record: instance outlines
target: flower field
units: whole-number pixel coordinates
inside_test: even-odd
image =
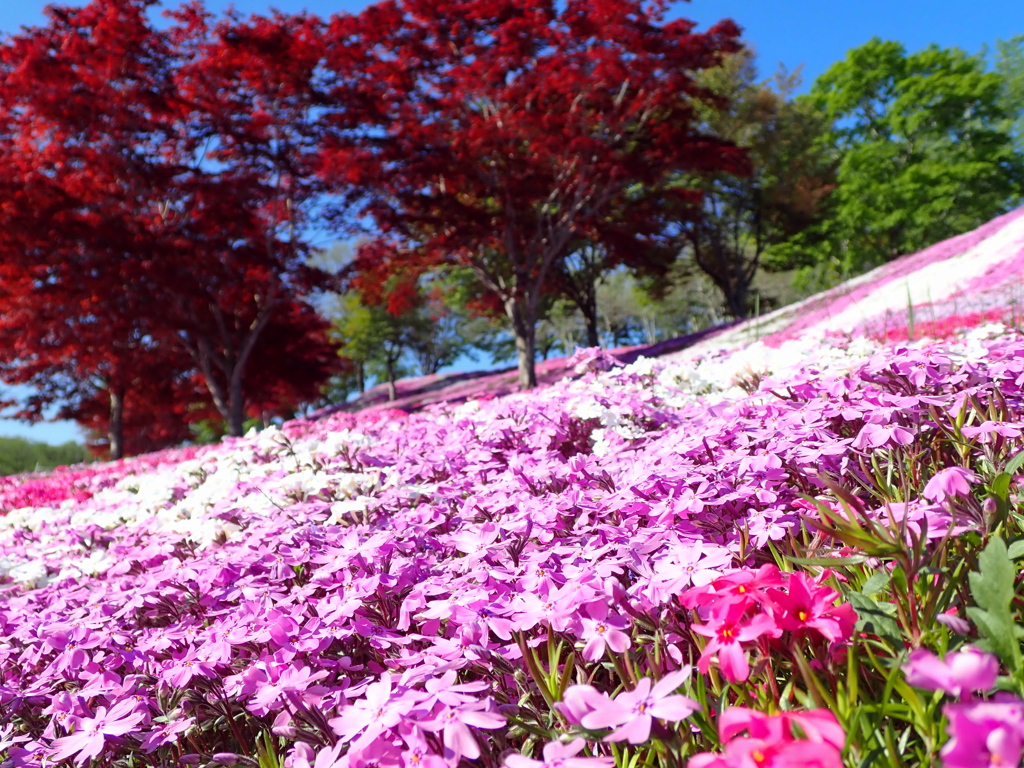
[[[682,354],[623,365],[592,349],[570,361],[578,375],[528,393],[432,405],[416,413],[379,409],[302,421],[219,444],[3,482],[0,498],[0,766],[201,766],[437,768],[474,765],[512,768],[1019,765],[1024,743],[1024,663],[1016,561],[1024,556],[1024,514],[1017,493],[1024,457],[1024,335],[978,310],[982,325],[943,337],[793,333],[742,348],[712,339]]]

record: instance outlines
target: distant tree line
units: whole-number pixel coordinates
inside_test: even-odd
[[[49,470],[62,466],[78,464],[86,461],[89,457],[85,448],[71,441],[58,445],[53,445],[16,437],[0,437],[0,476],[4,476],[29,472]]]
[[[898,44],[873,39],[831,68],[801,97],[792,72],[762,79],[735,23],[726,20],[703,32],[638,0],[475,0],[432,2],[384,0],[355,15],[212,16],[196,1],[166,12],[166,22],[153,24],[158,0],[93,0],[82,7],[50,6],[46,23],[0,39],[0,350],[0,380],[34,390],[10,407],[26,421],[54,412],[90,429],[95,447],[113,457],[192,439],[213,439],[385,382],[394,396],[401,375],[435,372],[466,354],[516,361],[522,387],[536,384],[535,360],[579,346],[646,343],[767,309],[784,299],[791,274],[802,291],[825,285],[984,222],[1021,201],[1023,40],[1000,41],[989,58],[933,47],[910,55]],[[334,257],[313,246],[329,236],[354,244]]]

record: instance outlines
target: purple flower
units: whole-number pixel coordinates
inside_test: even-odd
[[[906,445],[913,441],[914,433],[910,430],[895,424],[886,425],[874,424],[865,424],[853,442],[851,447],[857,450],[863,450],[867,448],[876,448],[887,444]]]
[[[364,698],[356,704],[346,707],[339,716],[330,720],[329,724],[342,741],[354,740],[353,749],[357,749],[374,739],[385,731],[396,726],[415,705],[418,699],[406,690],[402,696],[393,695],[391,673],[385,672],[378,681],[369,685]]]
[[[339,754],[344,746],[343,742],[339,742],[333,747],[324,747],[315,753],[312,747],[304,742],[298,742],[286,761],[286,768],[341,768],[348,765],[347,759]]]
[[[958,467],[949,467],[939,471],[929,480],[922,492],[923,497],[936,502],[941,502],[952,496],[969,496],[971,489],[971,483],[978,482],[978,477],[974,472]]]
[[[505,764],[508,768],[609,768],[614,765],[614,759],[610,757],[577,757],[578,753],[583,750],[587,743],[581,737],[567,743],[555,742],[550,742],[543,747],[543,760],[528,758],[520,754],[513,754],[506,757]]]
[[[103,750],[107,736],[118,736],[131,732],[144,717],[143,713],[134,711],[135,702],[130,699],[120,702],[109,709],[100,706],[93,718],[81,718],[73,735],[57,739],[53,743],[53,751],[50,756],[53,760],[61,760],[76,754],[75,762],[80,765],[89,759],[98,756]]]
[[[179,735],[191,728],[195,721],[191,716],[180,719],[175,719],[154,728],[147,733],[140,746],[145,752],[151,753],[161,746],[175,741]]]
[[[1005,422],[986,421],[977,426],[966,426],[961,429],[962,434],[967,437],[980,437],[979,442],[983,444],[989,443],[993,441],[993,435],[998,435],[1007,438],[1013,438],[1021,436],[1021,430],[1017,425],[1009,424]]]
[[[941,690],[951,695],[959,696],[968,691],[990,691],[994,685],[999,672],[999,663],[995,656],[967,645],[962,651],[948,655],[945,662],[923,648],[913,652],[904,666],[906,680],[910,685],[927,690]]]
[[[594,710],[582,718],[582,725],[587,729],[616,728],[614,732],[605,737],[605,741],[618,741],[627,740],[634,745],[648,741],[654,717],[671,722],[679,722],[700,708],[700,704],[685,696],[671,694],[690,677],[690,667],[667,674],[652,687],[652,678],[641,678],[634,690],[621,693],[613,699],[596,699]]]
[[[503,727],[506,722],[504,716],[484,709],[488,706],[487,700],[457,707],[445,706],[433,720],[419,723],[420,727],[427,731],[434,732],[443,731],[443,742],[446,748],[446,758],[450,756],[455,764],[463,757],[474,760],[481,756],[479,747],[468,726],[486,729],[495,729]]]
[[[554,705],[565,717],[569,724],[579,726],[585,716],[602,706],[609,700],[608,695],[599,691],[591,685],[571,685],[563,694],[563,699]]]

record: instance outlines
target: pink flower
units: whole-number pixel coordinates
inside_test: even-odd
[[[880,447],[889,443],[897,445],[906,445],[913,442],[914,432],[896,425],[865,424],[853,442],[851,447],[857,450]]]
[[[53,751],[49,757],[58,761],[76,754],[75,762],[80,765],[89,759],[98,756],[103,750],[107,736],[118,736],[131,732],[144,717],[143,713],[134,711],[135,703],[133,699],[126,699],[113,706],[109,711],[104,707],[99,707],[94,718],[81,718],[75,732],[69,736],[57,739],[53,743]]]
[[[479,747],[468,726],[486,729],[495,729],[503,727],[506,722],[504,716],[486,710],[488,701],[481,701],[456,707],[446,706],[430,721],[418,723],[420,727],[427,731],[434,732],[442,731],[446,757],[457,763],[463,757],[474,760],[480,757]]]
[[[949,467],[939,471],[929,480],[922,492],[923,496],[931,501],[940,502],[951,496],[969,496],[971,489],[971,483],[977,482],[979,478],[974,472],[958,467]]]
[[[773,716],[745,708],[731,708],[724,711],[719,718],[719,733],[724,746],[724,754],[702,753],[694,756],[688,763],[688,768],[842,768],[841,752],[845,741],[845,735],[834,715],[826,710],[813,710],[805,712],[787,712]],[[799,739],[794,736],[795,724],[806,738]]]
[[[951,695],[959,696],[968,691],[990,691],[994,685],[999,671],[999,663],[995,656],[966,645],[963,650],[947,656],[945,661],[941,660],[935,655],[924,649],[918,649],[912,653],[904,667],[905,678],[910,685],[927,690],[941,690]]]
[[[767,590],[773,608],[777,624],[784,630],[794,632],[813,629],[831,642],[845,641],[852,635],[856,622],[856,613],[850,604],[832,605],[840,594],[829,587],[817,584],[804,573],[794,573],[789,576],[787,593],[776,589]]]
[[[583,656],[585,660],[592,662],[596,661],[604,655],[606,646],[616,653],[622,653],[630,647],[631,643],[629,635],[624,631],[629,625],[628,620],[616,615],[610,616],[607,604],[602,602],[588,604],[586,611],[590,618],[582,618],[583,629],[583,638],[587,643],[583,651]]]
[[[1017,699],[1006,699],[1001,701],[967,702],[945,706],[944,712],[949,722],[947,729],[951,738],[940,752],[945,768],[988,768],[992,766],[1019,766],[1024,749],[1024,702]]]
[[[639,680],[635,689],[621,693],[613,699],[598,700],[596,708],[582,718],[582,724],[586,729],[617,728],[613,733],[605,737],[605,741],[618,741],[627,740],[634,745],[648,741],[654,716],[670,722],[679,722],[700,708],[700,704],[685,696],[671,694],[690,677],[690,667],[667,674],[652,687],[652,680],[646,677]]]
[[[760,613],[747,620],[747,606],[743,601],[724,605],[724,610],[713,610],[708,623],[704,625],[692,625],[693,632],[711,638],[697,662],[697,668],[702,673],[707,673],[712,659],[716,657],[721,671],[729,682],[741,682],[747,679],[750,671],[746,653],[740,644],[752,641],[766,634],[776,638],[781,632],[774,619],[766,613]]]
[[[733,571],[715,580],[711,584],[690,589],[679,598],[682,605],[688,608],[702,607],[714,604],[727,597],[730,602],[744,602],[749,605],[756,601],[767,588],[784,586],[785,582],[777,566],[773,564],[767,564],[759,567],[756,571],[744,568]]]
[[[520,754],[512,754],[505,758],[505,765],[509,768],[610,768],[615,764],[612,757],[575,757],[586,745],[586,740],[578,738],[568,743],[550,742],[543,749],[543,760],[537,760],[526,757]]]

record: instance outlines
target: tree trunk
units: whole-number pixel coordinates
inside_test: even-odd
[[[731,314],[738,320],[746,319],[748,315],[747,300],[748,290],[749,286],[742,282],[737,282],[727,290],[726,300]]]
[[[236,366],[229,385],[229,393],[228,435],[236,437],[243,437],[244,419],[244,398],[240,371]]]
[[[584,318],[586,327],[587,343],[589,347],[599,347],[600,343],[598,327],[598,320],[596,306],[589,308],[586,310],[581,306],[580,308]]]
[[[537,385],[535,365],[536,343],[536,318],[530,316],[529,307],[524,307],[521,302],[512,299],[506,302],[505,308],[510,321],[515,340],[518,362],[518,382],[521,390],[531,389]]]
[[[515,341],[518,360],[518,382],[521,390],[530,389],[537,386],[537,382],[535,366],[535,335],[532,328],[527,334],[516,333]]]
[[[385,364],[388,382],[388,398],[390,402],[394,402],[397,398],[397,394],[395,368],[395,361],[388,357]]]
[[[124,398],[124,391],[119,388],[110,388],[110,415],[108,433],[110,460],[118,460],[124,457],[123,420]]]
[[[359,393],[361,394],[365,393],[365,373],[364,364],[361,362],[357,362],[355,371],[357,388]]]

